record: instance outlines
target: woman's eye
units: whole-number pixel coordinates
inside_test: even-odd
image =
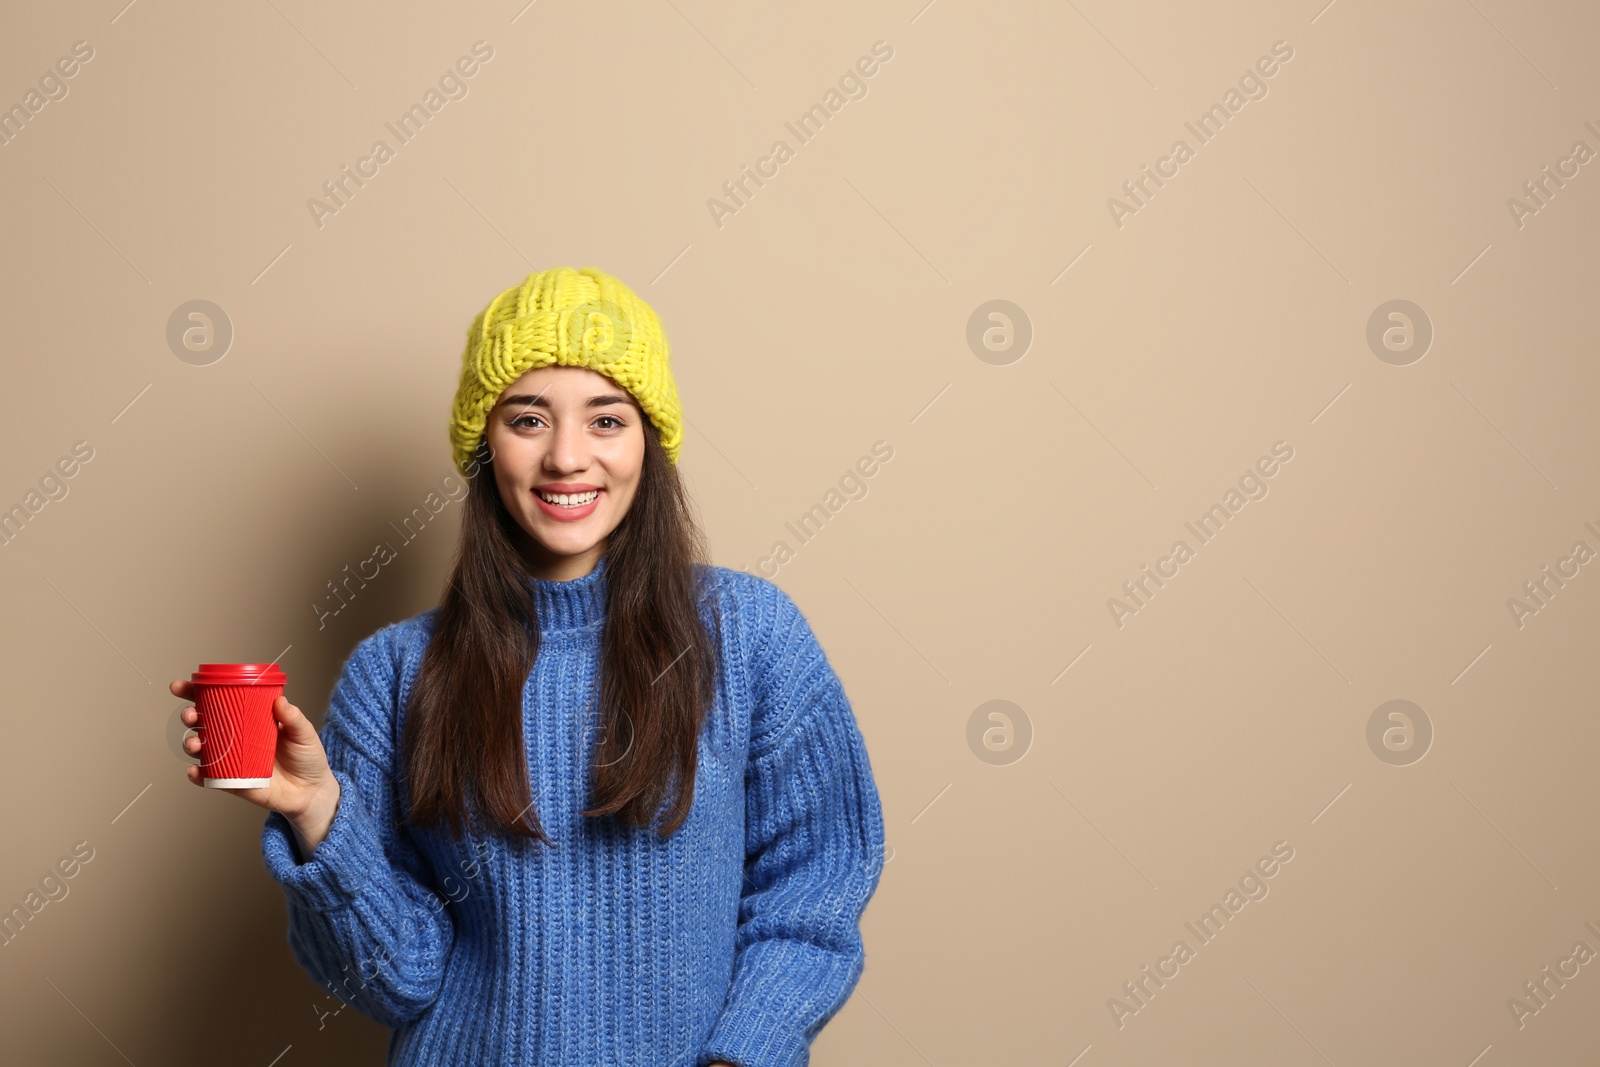
[[[538,416],[530,414],[523,414],[511,420],[509,426],[520,428],[532,428],[541,422]],[[621,428],[624,424],[617,416],[606,414],[598,417],[595,421],[596,425],[606,424],[601,427],[605,429]]]

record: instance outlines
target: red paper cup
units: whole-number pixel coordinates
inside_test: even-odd
[[[248,788],[269,786],[274,766],[278,731],[271,707],[283,691],[287,676],[274,664],[202,664],[191,677],[198,718],[197,730],[202,741],[200,754],[203,786],[218,788]]]

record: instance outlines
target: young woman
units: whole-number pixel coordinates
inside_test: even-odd
[[[817,639],[793,601],[767,579],[700,562],[705,551],[676,468],[682,416],[657,316],[619,281],[595,269],[551,268],[498,295],[471,325],[450,429],[457,467],[469,481],[457,559],[439,605],[363,639],[342,667],[321,733],[283,696],[273,707],[281,732],[270,786],[232,791],[269,811],[261,841],[267,869],[286,891],[290,946],[297,961],[333,995],[391,1029],[389,1064],[747,1067],[806,1064],[810,1041],[849,997],[865,966],[859,919],[878,883],[884,859],[881,805],[851,706]]]

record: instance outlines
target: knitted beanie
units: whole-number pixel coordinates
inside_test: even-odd
[[[620,280],[591,266],[577,270],[562,266],[531,274],[520,284],[502,291],[477,315],[469,329],[449,430],[455,464],[465,476],[482,439],[489,414],[506,388],[528,371],[552,365],[587,367],[614,380],[634,397],[654,425],[668,459],[676,464],[682,437],[681,407],[669,365],[668,345],[656,313]]]

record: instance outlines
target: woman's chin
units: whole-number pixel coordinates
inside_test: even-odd
[[[534,543],[548,555],[560,557],[569,557],[581,555],[593,549],[600,540],[591,530],[581,530],[569,525],[552,529],[548,528],[558,524],[545,524],[539,529],[539,533],[533,538]]]

